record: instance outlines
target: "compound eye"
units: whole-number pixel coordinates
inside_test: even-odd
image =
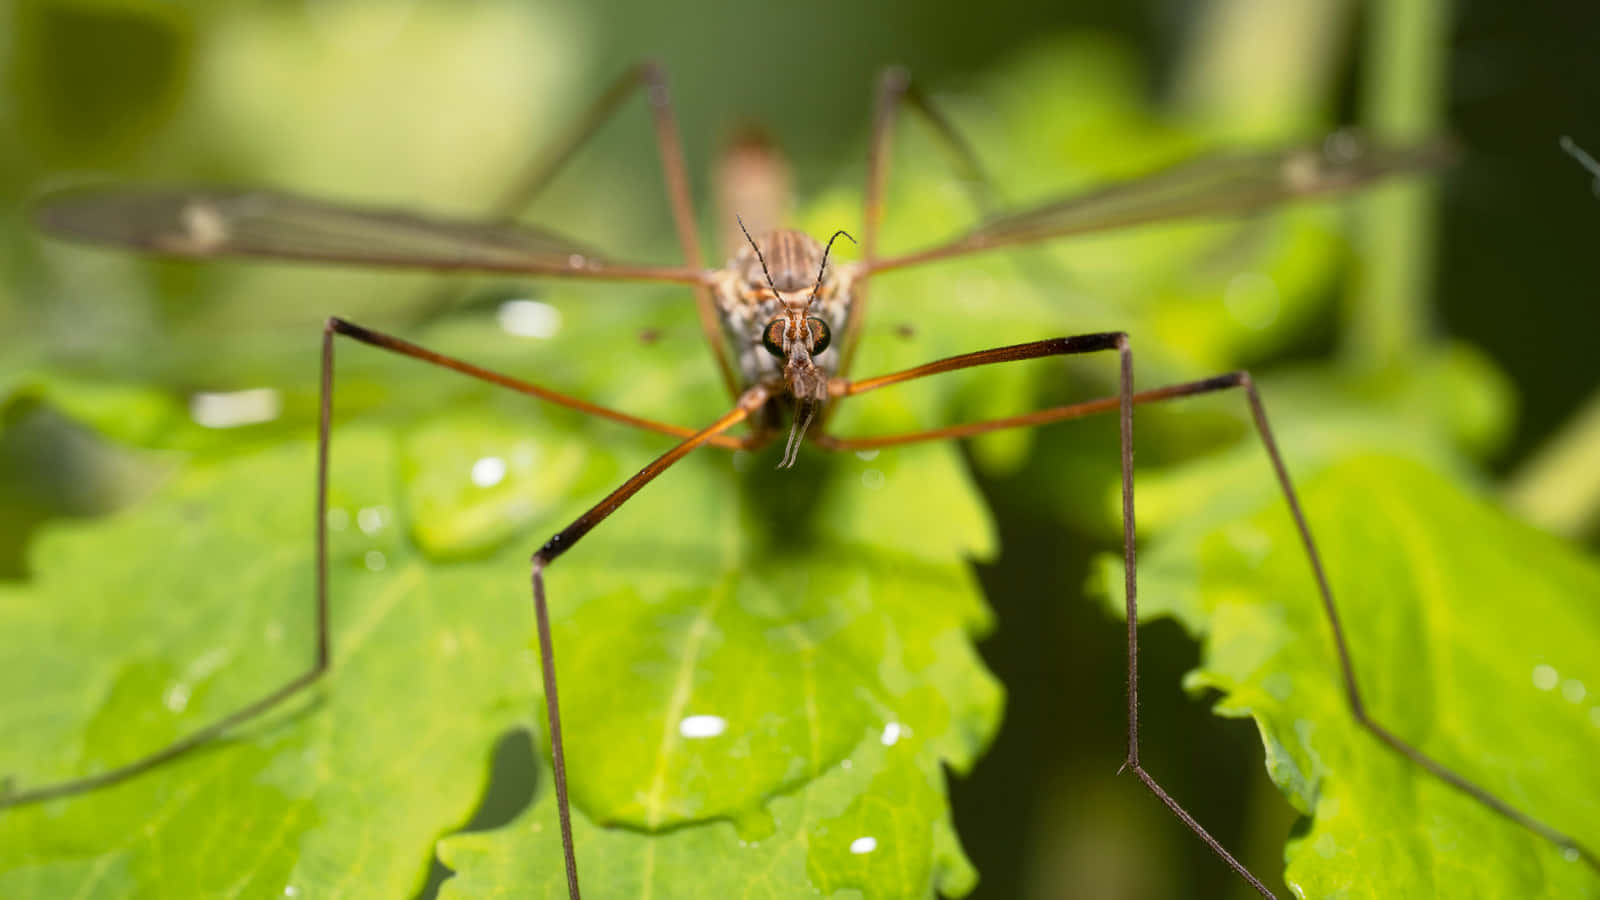
[[[813,316],[806,319],[806,323],[812,342],[810,353],[814,356],[823,353],[828,347],[831,341],[831,330],[825,321],[818,317]]]
[[[783,349],[783,337],[786,323],[780,317],[769,322],[763,333],[762,344],[769,353],[780,360],[785,359],[786,355]]]

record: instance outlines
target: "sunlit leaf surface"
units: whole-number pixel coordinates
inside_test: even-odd
[[[948,448],[929,449],[834,467],[820,490],[846,518],[800,511],[781,534],[763,530],[727,455],[696,459],[624,511],[551,573],[575,802],[588,819],[654,829],[717,818],[734,821],[750,842],[794,828],[801,859],[832,852],[842,828],[861,830],[921,875],[895,870],[904,897],[967,868],[947,828],[940,763],[967,769],[996,725],[1001,695],[969,644],[987,616],[964,565],[941,558],[987,551],[986,527]],[[334,673],[321,687],[232,739],[117,788],[4,813],[0,879],[9,895],[160,893],[180,881],[194,892],[292,887],[320,896],[402,892],[417,876],[431,839],[470,810],[497,734],[538,720],[523,546],[466,563],[439,563],[418,551],[460,532],[469,551],[487,541],[471,524],[508,516],[464,463],[455,480],[482,500],[456,504],[455,517],[411,518],[440,474],[402,476],[405,440],[367,428],[338,435],[333,499]],[[301,442],[191,470],[151,501],[93,527],[58,533],[38,545],[35,584],[0,593],[9,626],[4,658],[10,731],[0,769],[36,782],[106,767],[200,725],[298,670],[310,652],[309,492],[278,487],[308,482],[310,447]],[[527,416],[532,438],[485,426],[457,430],[454,444],[495,459],[561,459],[562,426]],[[548,507],[537,490],[515,492],[531,517],[557,525],[589,486],[579,477]],[[768,803],[836,770],[853,770],[853,757],[862,767],[797,814]],[[558,874],[560,853],[526,865]],[[875,547],[865,542],[877,530],[902,534]],[[528,815],[549,827],[548,802]],[[410,440],[435,441],[426,424]],[[957,489],[919,493],[922,483]]]
[[[772,825],[758,835],[745,836],[727,822],[679,829],[655,839],[628,829],[596,829],[586,820],[576,822],[576,840],[585,878],[601,896],[671,898],[723,893],[752,898],[783,898],[855,888],[871,896],[924,897],[936,889],[950,897],[970,889],[976,874],[959,854],[949,822],[942,816],[944,785],[939,771],[914,764],[919,750],[898,740],[904,733],[888,731],[859,743],[843,761],[794,794],[779,798],[771,807]],[[463,874],[448,882],[444,897],[502,896],[512,884],[517,895],[554,898],[567,896],[564,872],[529,864],[533,857],[559,851],[559,835],[548,826],[550,810],[537,808],[523,821],[499,833],[452,838],[440,845],[443,859]]]
[[[1600,566],[1546,535],[1520,524],[1411,460],[1375,455],[1350,457],[1301,482],[1303,500],[1325,560],[1366,704],[1374,719],[1482,787],[1592,848],[1600,844],[1600,771],[1592,764],[1600,741],[1600,662],[1594,650],[1600,623]],[[1175,530],[1153,543],[1140,559],[1140,616],[1174,616],[1204,641],[1203,665],[1188,678],[1190,688],[1221,690],[1220,714],[1253,717],[1262,732],[1270,775],[1312,823],[1288,844],[1288,881],[1307,897],[1457,896],[1462,897],[1600,897],[1600,872],[1419,769],[1355,723],[1345,699],[1333,645],[1307,564],[1282,501],[1267,497],[1251,509]],[[1121,561],[1107,560],[1102,570],[1108,584],[1121,585]]]

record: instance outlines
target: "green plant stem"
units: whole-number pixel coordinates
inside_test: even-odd
[[[1344,312],[1343,351],[1347,361],[1361,368],[1384,369],[1401,364],[1416,352],[1430,332],[1429,311],[1433,279],[1433,188],[1426,183],[1410,182],[1374,189],[1358,203],[1362,224],[1358,240],[1363,267],[1348,293]],[[1436,135],[1442,128],[1449,0],[1386,0],[1370,4],[1363,105],[1366,128],[1379,139],[1411,142]]]
[[[1325,127],[1331,83],[1337,72],[1350,17],[1351,0],[1214,0],[1200,16],[1171,80],[1171,106],[1181,115],[1234,140],[1263,142],[1297,136]]]

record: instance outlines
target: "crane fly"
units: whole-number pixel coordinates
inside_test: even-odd
[[[778,467],[792,466],[802,441],[830,451],[862,451],[1030,427],[1109,412],[1119,419],[1121,504],[1127,631],[1127,768],[1229,867],[1265,897],[1274,894],[1175,800],[1141,764],[1138,728],[1138,646],[1132,453],[1133,408],[1187,396],[1235,390],[1242,393],[1311,566],[1352,715],[1376,740],[1487,807],[1597,866],[1593,852],[1429,757],[1366,714],[1327,577],[1255,384],[1245,371],[1136,391],[1130,337],[1121,332],[1074,335],[970,352],[867,378],[849,377],[874,277],[909,266],[1073,235],[1175,219],[1247,214],[1298,199],[1361,187],[1383,177],[1435,168],[1448,154],[1442,144],[1383,145],[1343,132],[1307,145],[1200,157],[1143,178],[992,216],[959,237],[905,254],[884,256],[878,248],[892,129],[902,107],[923,118],[971,172],[982,172],[973,152],[949,120],[898,68],[886,72],[879,85],[870,143],[859,261],[832,261],[834,242],[859,238],[841,229],[825,240],[783,226],[770,176],[733,201],[738,240],[726,267],[704,269],[685,165],[665,77],[657,66],[645,63],[626,72],[532,165],[485,223],[339,203],[270,190],[91,188],[47,195],[36,209],[41,228],[67,239],[186,259],[244,258],[685,285],[694,291],[698,322],[732,402],[725,414],[699,427],[660,422],[582,400],[336,317],[323,327],[316,469],[316,647],[311,667],[253,702],[141,758],[104,772],[0,795],[0,807],[32,803],[132,779],[251,720],[316,682],[329,667],[328,584],[328,468],[335,345],[340,337],[416,359],[590,415],[676,439],[676,443],[544,543],[531,558],[530,575],[566,880],[572,900],[580,895],[544,572],[634,495],[699,447],[753,451],[783,441]],[[616,261],[551,231],[509,222],[632,94],[643,91],[648,100],[684,266],[659,266]],[[829,432],[829,412],[851,397],[943,373],[1016,361],[1085,354],[1115,354],[1119,363],[1116,395],[1005,417],[898,434],[854,438]]]

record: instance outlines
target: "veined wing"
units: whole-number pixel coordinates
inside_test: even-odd
[[[130,249],[160,256],[195,259],[250,258],[440,270],[507,272],[566,277],[699,283],[705,279],[700,269],[607,262],[579,243],[547,231],[517,224],[472,222],[391,209],[342,204],[284,192],[240,189],[111,187],[67,190],[46,196],[37,203],[34,219],[44,231],[69,239]]]
[[[1149,176],[1111,185],[993,218],[957,239],[916,252],[874,261],[869,268],[875,272],[1002,247],[1013,246],[1069,235],[1120,228],[1168,220],[1243,214],[1301,198],[1353,189],[1388,176],[1436,168],[1449,160],[1453,152],[1445,141],[1398,146],[1369,143],[1351,131],[1334,133],[1319,143],[1265,151],[1210,155],[1181,163]]]

